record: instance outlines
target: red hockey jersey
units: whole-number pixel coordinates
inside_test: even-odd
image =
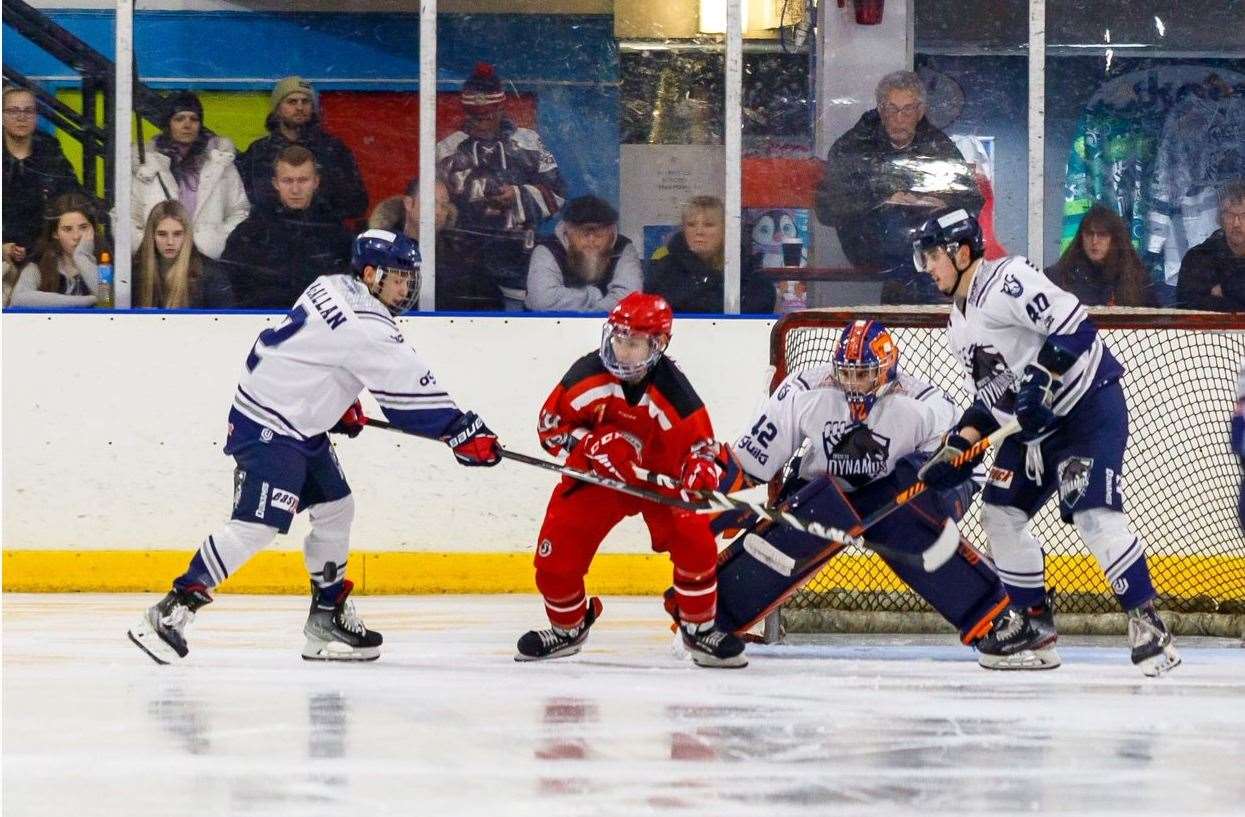
[[[539,416],[538,433],[542,447],[555,456],[573,447],[574,443],[590,432],[605,428],[623,431],[639,439],[643,448],[639,464],[652,471],[677,476],[693,446],[714,436],[708,412],[687,378],[674,362],[662,356],[644,379],[634,383],[625,383],[606,369],[598,352],[594,351],[577,360],[544,402]]]

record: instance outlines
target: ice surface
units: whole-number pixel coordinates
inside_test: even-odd
[[[183,667],[158,667],[127,641],[125,631],[154,595],[6,595],[3,600],[3,814],[18,815],[378,815],[797,815],[960,815],[990,811],[1072,815],[1241,814],[1245,811],[1245,650],[1227,640],[1181,641],[1186,664],[1164,679],[1148,680],[1129,664],[1121,638],[1061,646],[1064,667],[1045,673],[993,673],[978,669],[970,651],[940,637],[833,637],[816,644],[753,648],[748,669],[701,670],[674,657],[658,599],[611,598],[582,655],[539,665],[512,662],[513,641],[544,617],[537,597],[359,597],[359,613],[387,639],[379,662],[352,666],[313,664],[299,659],[306,601],[291,597],[222,596],[190,627],[191,658]]]

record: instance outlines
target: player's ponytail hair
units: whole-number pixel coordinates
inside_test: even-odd
[[[133,305],[137,307],[166,308],[187,308],[191,306],[191,299],[201,273],[201,260],[194,246],[193,229],[188,213],[179,201],[165,200],[153,207],[147,218],[141,243],[133,261],[134,284],[133,293]],[[183,245],[176,258],[165,265],[155,245],[155,233],[160,222],[170,218],[181,224],[185,232]]]

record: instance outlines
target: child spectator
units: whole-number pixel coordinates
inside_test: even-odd
[[[19,307],[95,307],[98,278],[95,250],[94,208],[89,198],[82,193],[69,193],[57,197],[49,205],[43,229],[35,243],[30,262],[22,270],[12,292],[11,305]]]

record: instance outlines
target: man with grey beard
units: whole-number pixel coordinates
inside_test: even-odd
[[[600,198],[590,195],[573,199],[562,210],[562,220],[554,234],[539,241],[530,258],[527,277],[525,304],[530,311],[607,312],[628,294],[641,289],[642,273],[639,256],[632,242],[617,232],[618,214],[610,204]]]

